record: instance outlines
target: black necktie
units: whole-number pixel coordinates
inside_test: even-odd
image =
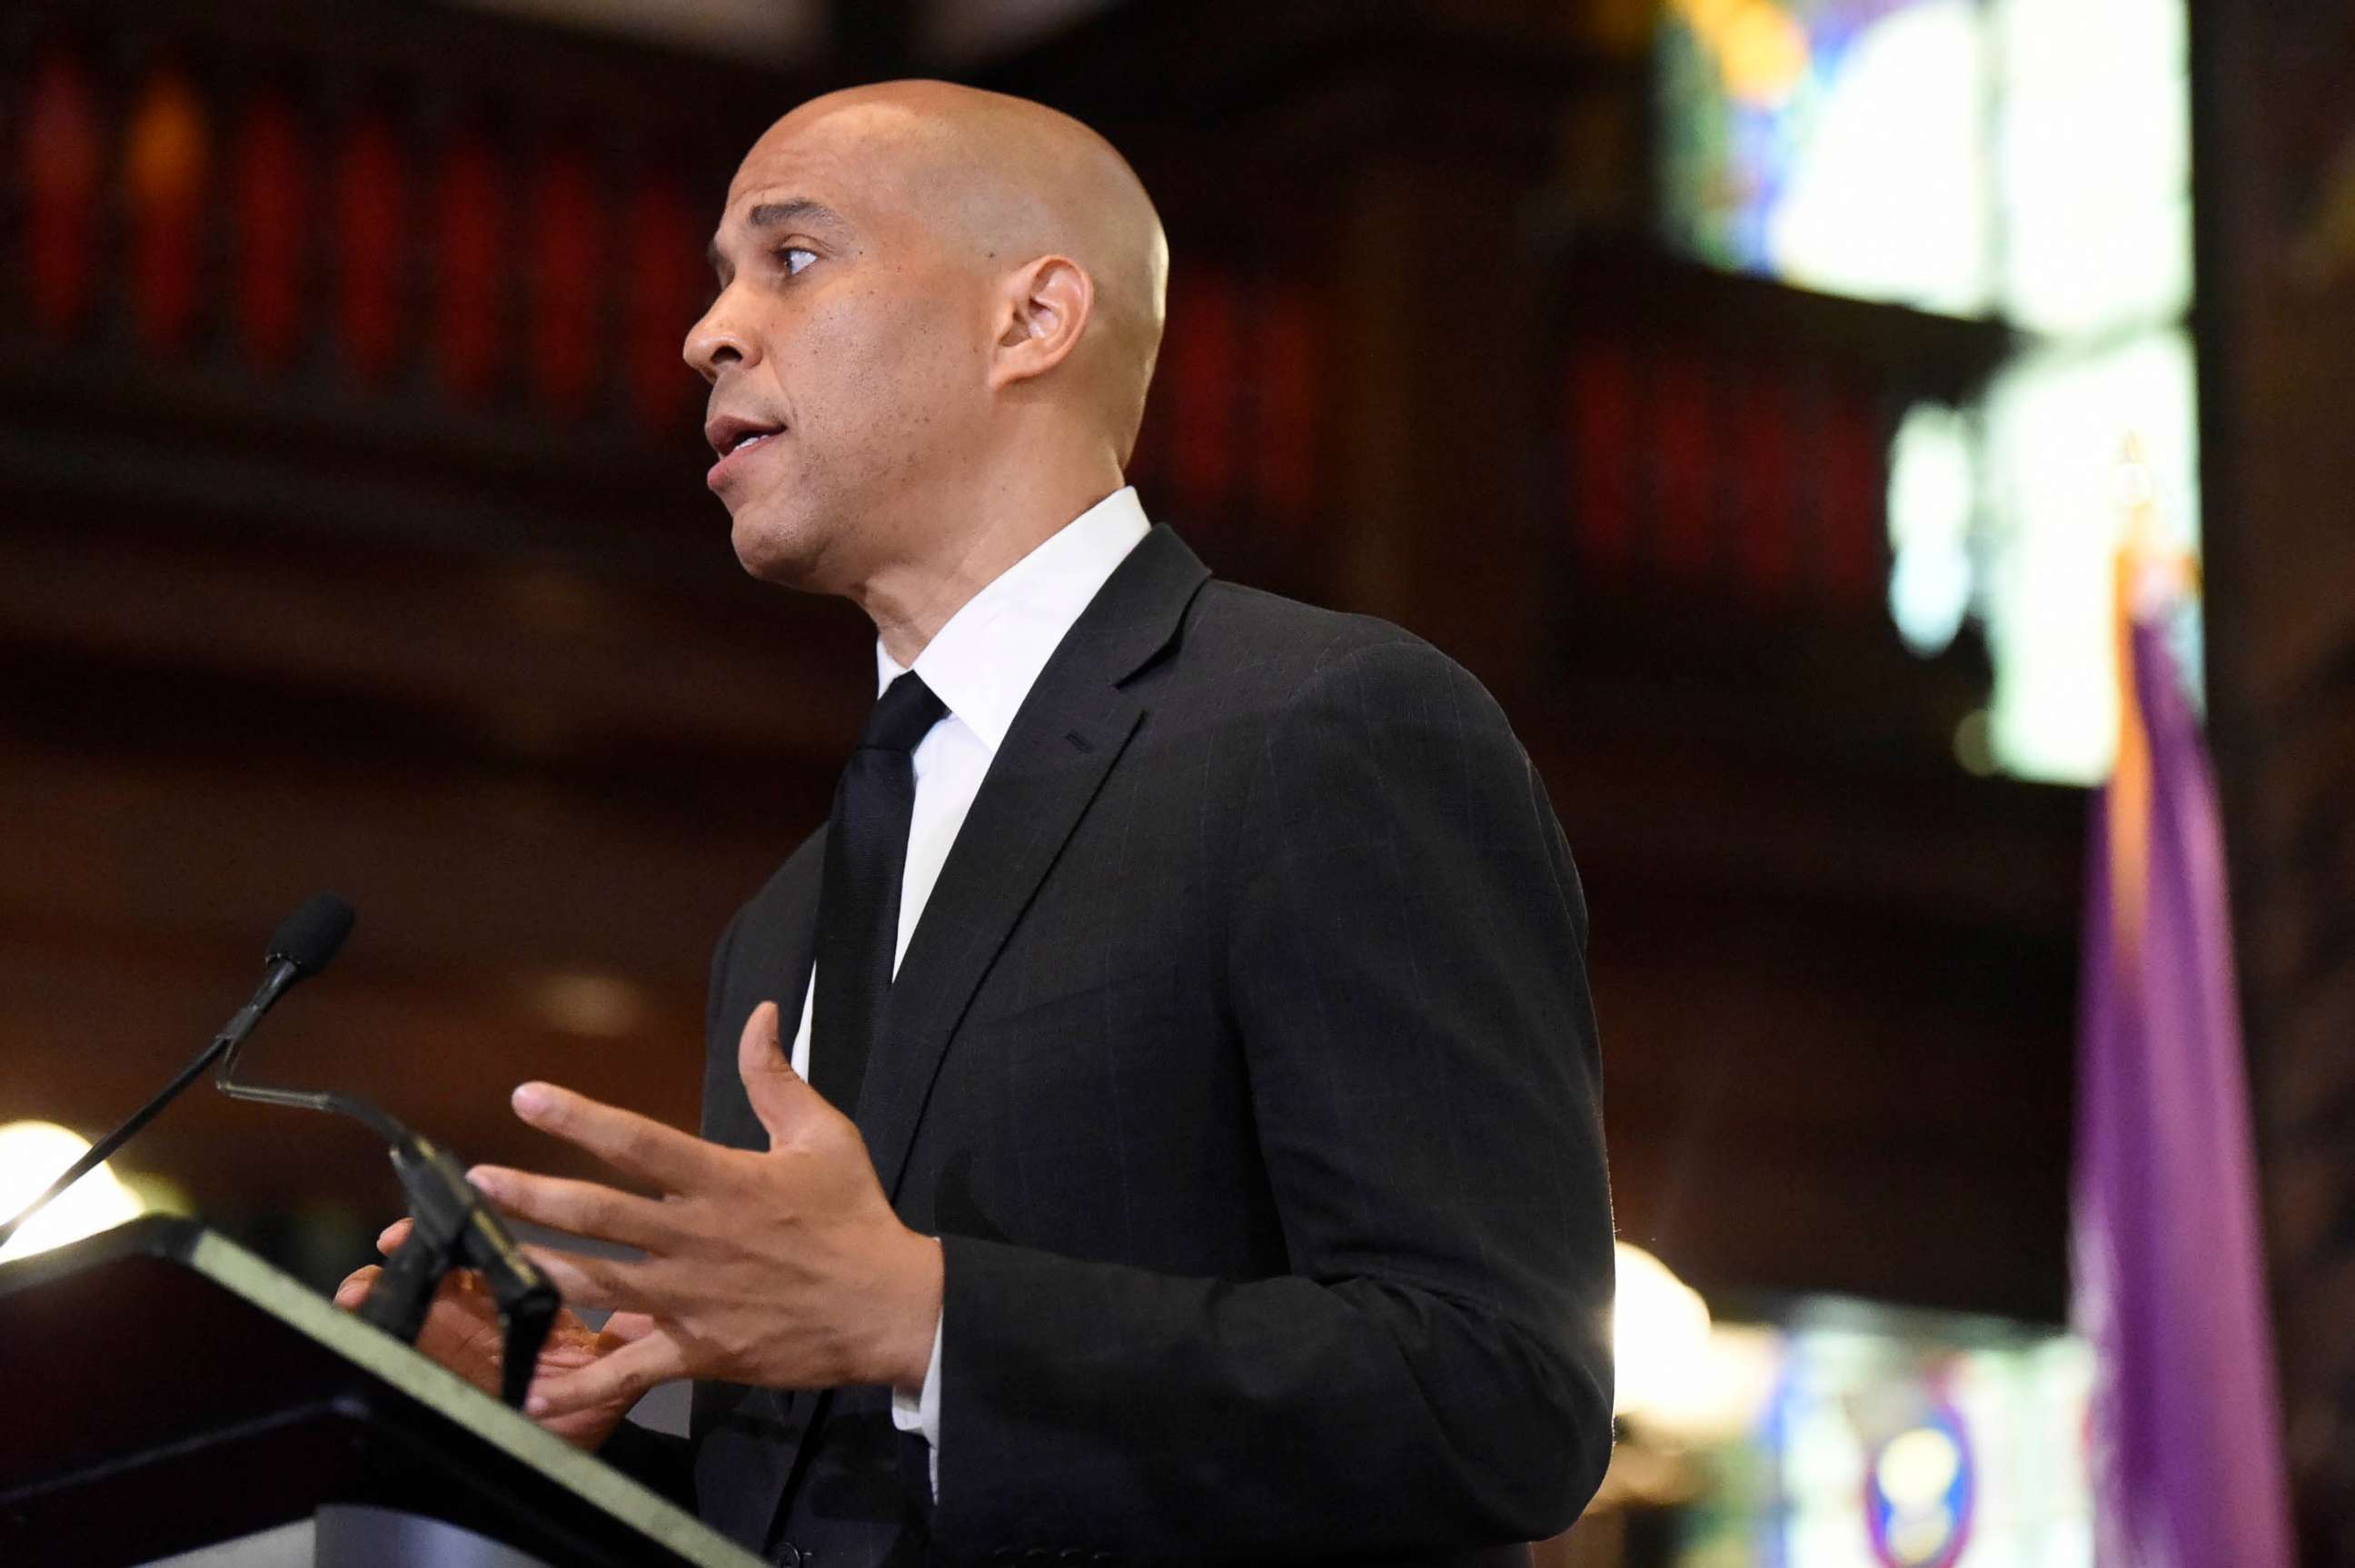
[[[913,671],[895,678],[879,699],[846,768],[835,797],[823,871],[812,1032],[811,1083],[847,1115],[854,1112],[892,977],[903,871],[914,796],[912,750],[947,710]]]

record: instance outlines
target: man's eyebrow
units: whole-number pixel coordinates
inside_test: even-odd
[[[807,197],[795,197],[787,200],[758,204],[751,208],[747,218],[748,225],[756,229],[773,228],[802,221],[837,228],[847,227],[838,213],[821,203]]]
[[[807,197],[797,197],[757,204],[747,213],[746,225],[755,230],[770,229],[802,222],[841,229],[848,227],[837,212],[822,203]],[[706,258],[715,273],[725,281],[731,272],[715,240],[707,245]]]

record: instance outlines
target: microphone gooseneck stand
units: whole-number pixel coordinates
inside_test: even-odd
[[[391,1255],[357,1316],[413,1346],[441,1283],[453,1268],[471,1267],[481,1271],[491,1289],[503,1325],[502,1398],[519,1409],[530,1386],[538,1356],[561,1302],[556,1288],[523,1252],[451,1153],[364,1099],[335,1092],[301,1091],[233,1081],[238,1051],[233,1044],[222,1061],[215,1087],[236,1099],[345,1115],[367,1125],[387,1142],[393,1168],[410,1203],[410,1234]]]
[[[341,1114],[361,1121],[383,1137],[411,1210],[412,1232],[391,1258],[358,1315],[413,1346],[440,1283],[454,1267],[475,1267],[489,1281],[501,1317],[504,1339],[503,1395],[508,1404],[521,1406],[560,1299],[558,1291],[527,1257],[452,1154],[366,1101],[334,1092],[306,1092],[235,1082],[238,1055],[254,1027],[293,984],[321,970],[338,952],[357,919],[350,904],[331,893],[316,894],[280,925],[267,952],[265,976],[250,999],[172,1082],[120,1125],[101,1138],[27,1205],[0,1221],[1,1246],[32,1216],[139,1132],[216,1061],[216,1086],[233,1098]]]
[[[124,1121],[97,1141],[35,1198],[0,1223],[0,1247],[37,1212],[97,1167],[151,1122],[216,1060],[233,1054],[262,1018],[294,984],[323,968],[333,958],[350,932],[356,917],[350,904],[332,893],[315,894],[279,925],[267,950],[265,976],[250,998],[172,1081]]]

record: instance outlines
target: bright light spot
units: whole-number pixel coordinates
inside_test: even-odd
[[[1915,654],[1927,658],[1944,650],[1954,639],[1973,600],[1974,577],[1968,545],[1976,497],[1972,447],[1966,421],[1954,410],[1925,402],[1907,411],[1891,449],[1888,509],[1894,561],[1890,589],[1890,611],[1903,640]]]
[[[134,1197],[143,1213],[192,1217],[197,1212],[192,1195],[179,1183],[164,1175],[147,1170],[126,1169],[117,1173],[117,1179]]]
[[[2118,455],[2130,433],[2143,438],[2147,482],[2155,490],[2155,520],[2173,547],[2189,551],[2198,509],[2196,402],[2190,344],[2180,330],[2160,330],[2099,350],[2054,349],[2032,354],[2002,376],[1989,395],[1987,413],[1991,511],[2004,525],[1993,539],[1989,631],[1998,667],[1992,721],[1995,754],[2008,771],[2050,781],[2092,784],[2107,775],[2115,755],[2117,719],[2112,621],[2115,556],[2125,521],[2117,500]]]
[[[1808,40],[1803,28],[1787,12],[1769,0],[1752,0],[1732,9],[1715,40],[1720,51],[1720,66],[1729,91],[1739,100],[1774,109],[1786,103],[1804,81],[1810,64]]]
[[[1898,1563],[1908,1564],[1934,1563],[1951,1544],[1957,1521],[1952,1509],[1943,1502],[1918,1511],[1896,1515],[1887,1526],[1887,1547]]]
[[[1926,0],[1874,24],[1850,47],[1816,103],[1767,227],[1766,250],[1774,272],[1801,286],[1868,299],[1897,301],[1950,313],[1977,314],[1989,303],[1988,219],[1984,164],[1982,31],[1976,5],[1967,0]]]
[[[1784,1360],[1780,1337],[1768,1328],[1710,1323],[1709,1304],[1649,1252],[1624,1242],[1618,1244],[1618,1295],[1611,1307],[1611,1348],[1614,1351],[1614,1414],[1631,1418],[1653,1433],[1697,1445],[1723,1440],[1751,1428],[1774,1394],[1774,1383]]]
[[[1945,1432],[1927,1426],[1907,1430],[1883,1446],[1874,1462],[1873,1479],[1891,1512],[1884,1528],[1886,1547],[1897,1563],[1927,1563],[1936,1561],[1950,1549],[1960,1523],[1949,1495],[1963,1471],[1966,1457],[1959,1445]]]
[[[33,1217],[0,1250],[0,1260],[10,1260],[63,1245],[135,1218],[144,1211],[139,1199],[101,1163]],[[24,1121],[0,1125],[0,1215],[16,1215],[91,1146],[69,1129],[49,1123]]]
[[[2137,433],[2128,436],[2126,453],[2117,469],[2116,500],[2119,507],[2131,512],[2154,505],[2157,498],[2157,485],[2147,464],[2146,444]]]
[[[1701,1297],[1650,1253],[1625,1242],[1616,1244],[1616,1289],[1613,1319],[1617,1414],[1647,1415],[1680,1404],[1706,1355],[1711,1325],[1710,1311]]]
[[[1615,1414],[1631,1418],[1656,1435],[1697,1443],[1731,1438],[1753,1425],[1771,1397],[1782,1359],[1779,1337],[1770,1329],[1743,1326],[1714,1326],[1704,1300],[1650,1253],[1623,1242],[1616,1246],[1617,1292],[1614,1311]]]
[[[1893,1506],[1907,1510],[1925,1509],[1943,1501],[1960,1472],[1964,1456],[1950,1435],[1938,1428],[1924,1426],[1905,1432],[1884,1445],[1878,1462],[1877,1474],[1881,1491]]]
[[[1999,0],[1993,5],[1994,46],[2004,65],[1996,152],[2004,236],[2000,291],[2003,314],[2017,325],[2051,334],[2083,334],[2181,315],[2191,296],[2190,122],[2183,0]]]
[[[634,984],[617,977],[591,974],[559,974],[539,977],[529,988],[531,1005],[548,1025],[567,1033],[591,1038],[618,1038],[634,1032],[643,1021],[646,1009],[642,993]]]
[[[1890,522],[1892,543],[1901,549],[1911,545],[1963,540],[1970,526],[1974,491],[1973,457],[1967,421],[1956,410],[1924,402],[1907,411],[1892,443],[1890,487]]]
[[[1910,547],[1899,554],[1892,568],[1889,602],[1891,613],[1902,640],[1913,654],[1926,658],[1937,655],[1952,643],[1968,609],[1972,577],[1968,555],[1959,542]]]

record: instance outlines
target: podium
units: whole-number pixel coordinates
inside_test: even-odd
[[[0,1563],[135,1564],[332,1513],[341,1557],[356,1561],[758,1567],[760,1561],[622,1473],[572,1446],[229,1242],[190,1221],[152,1216],[62,1248],[0,1266]],[[352,1544],[372,1528],[379,1545]]]

